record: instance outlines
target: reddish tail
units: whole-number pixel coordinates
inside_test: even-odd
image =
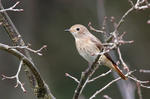
[[[106,62],[107,64],[105,64],[107,66],[113,69],[113,70],[115,70],[122,79],[127,80],[127,77],[123,74],[116,64],[112,59],[108,53],[103,54],[105,55],[105,56],[103,60],[107,61],[105,60],[105,57],[110,61],[110,62]],[[111,63],[110,63],[111,62]]]
[[[122,79],[127,80],[127,78],[121,71],[116,64],[112,64],[114,65],[114,69]]]

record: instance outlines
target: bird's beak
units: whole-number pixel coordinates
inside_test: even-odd
[[[63,31],[67,32],[71,30],[70,29],[66,29]]]

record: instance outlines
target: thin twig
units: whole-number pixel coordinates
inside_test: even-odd
[[[80,82],[75,90],[73,97],[73,99],[78,99],[84,88],[88,82],[88,81],[96,70],[99,66],[98,61],[101,55],[98,55],[92,65],[87,68],[84,72],[82,72],[80,80]]]
[[[142,4],[144,0],[140,1],[142,0],[137,0],[137,3],[134,5],[132,1],[130,0],[132,5],[132,8],[131,8],[122,16],[120,20],[117,24],[115,22],[114,26],[115,28],[114,30],[111,34],[109,38],[111,38],[111,40],[108,41],[112,41],[112,39],[112,37],[114,41],[112,43],[108,42],[108,46],[106,45],[108,47],[104,47],[104,51],[98,54],[102,54],[101,55],[108,52],[113,49],[117,48],[118,50],[119,55],[121,63],[122,63],[125,68],[128,68],[123,59],[120,51],[119,47],[121,44],[125,44],[129,43],[127,44],[133,43],[133,41],[126,41],[122,40],[123,35],[120,39],[118,36],[119,32],[118,33],[119,28],[124,21],[128,14],[132,12],[134,10],[144,9],[150,6],[149,5],[147,2],[147,4],[143,6],[139,5]],[[113,83],[121,79],[122,78],[118,79],[120,78],[116,79],[111,82],[105,86],[94,94],[90,99],[93,99],[95,96],[96,93],[96,95],[105,89],[106,86],[107,89],[107,85],[109,86],[109,84],[111,85]],[[149,86],[145,86],[141,83],[147,83],[150,81],[142,81],[138,80],[135,78],[130,77],[130,79],[134,80],[136,82],[140,82],[141,84],[141,86],[143,86],[147,88],[149,88]],[[137,5],[138,5],[138,7],[134,7]],[[129,69],[128,70],[129,72]]]
[[[102,74],[96,77],[89,80],[88,81],[87,83],[93,82],[93,81],[97,80],[97,79],[105,76],[109,74],[109,72],[110,74],[112,70],[111,69],[105,73]],[[80,83],[78,79],[75,77],[67,73],[65,73],[65,77],[66,76],[74,80],[75,82]]]
[[[150,70],[148,70],[140,69],[139,71],[143,73],[150,73]]]
[[[45,48],[47,47],[47,45],[43,45],[40,49],[36,50],[34,50],[30,48],[28,47],[30,46],[13,46],[10,48],[19,49],[25,49],[31,52],[38,54],[39,56],[43,56],[42,55],[41,51]]]
[[[120,48],[118,46],[117,50],[119,57],[119,61],[120,59],[122,66],[123,64],[123,68],[129,72],[129,68],[128,67],[122,58],[121,51],[120,53]]]
[[[32,73],[34,73],[35,74],[37,79],[38,79],[39,82],[37,83],[43,84],[41,83],[42,81],[42,80],[39,74],[37,74],[37,72],[36,68],[33,67],[35,67],[33,62],[28,59],[27,57],[17,50],[15,49],[13,49],[9,46],[5,44],[0,43],[0,49],[6,51],[19,58],[20,59],[22,59],[25,64],[29,66],[29,68],[31,68]],[[40,85],[43,86],[45,85]]]
[[[118,31],[119,28],[124,21],[124,20],[128,14],[134,10],[134,7],[133,7],[129,9],[121,18],[117,25],[115,31],[114,29],[115,32]]]
[[[91,80],[88,81],[88,83],[95,81],[97,79],[105,76],[112,72],[111,68],[110,70],[105,73],[102,74],[96,77],[91,79]]]
[[[43,93],[44,95],[46,91],[47,93],[46,92],[47,96],[42,96],[45,97],[50,97],[47,99],[51,98],[49,99],[55,99],[55,97],[53,96],[48,88],[47,84],[43,82],[43,80],[40,75],[38,71],[35,67],[34,63],[27,57],[19,51],[15,49],[12,49],[11,46],[10,46],[0,43],[0,50],[3,50],[10,53],[15,56],[19,58],[20,59],[22,59],[23,63],[25,63],[30,69],[33,74],[33,76],[34,74],[38,84],[37,90],[41,92],[36,92],[43,95]]]
[[[113,99],[111,97],[107,95],[103,95],[104,98],[107,99]]]
[[[112,70],[111,69],[105,73],[102,74],[96,77],[89,80],[88,80],[87,84],[88,83],[92,82],[96,80],[109,74],[109,72],[110,74]],[[67,73],[65,73],[65,77],[66,76],[72,79],[76,82],[79,83],[79,80],[75,77]]]
[[[137,85],[137,89],[138,93],[137,91],[139,98],[139,99],[143,99],[142,96],[141,90],[141,86],[140,83],[137,82],[136,85]]]
[[[101,33],[104,33],[104,31],[100,30],[98,30],[92,27],[91,23],[90,21],[88,25],[90,29],[90,30]]]
[[[150,7],[150,4],[145,0],[139,1],[141,0],[137,0],[137,1],[134,7],[135,7],[136,10],[141,10],[146,9]],[[141,4],[143,4],[146,3],[146,5],[143,5]],[[143,6],[139,6],[141,5],[142,5]]]
[[[76,78],[67,73],[65,73],[65,77],[66,76],[74,80],[75,82],[79,83],[79,80]]]
[[[3,47],[7,47],[2,44],[0,44],[1,45],[1,49],[2,49],[16,56],[20,59],[21,58],[23,58],[23,60],[26,65],[25,69],[26,73],[27,76],[33,89],[34,89],[34,92],[38,99],[46,98],[55,99],[55,98],[52,94],[49,88],[45,82],[42,78],[39,72],[33,62],[28,50],[24,49],[20,50],[20,52],[14,49],[10,49],[5,48]],[[12,41],[13,45],[18,46],[24,46],[26,45],[20,34],[15,26],[8,15],[6,11],[2,12],[4,13],[0,13],[0,18],[3,24],[2,25]],[[0,10],[3,10],[4,9],[2,4],[0,0]],[[9,46],[8,48],[10,48]],[[20,53],[21,52],[23,53]]]
[[[118,30],[121,25],[124,21],[124,20],[128,14],[134,10],[134,7],[131,8],[123,15],[118,23],[115,22],[114,18],[111,18],[114,25],[115,30],[113,31],[111,36],[115,37],[114,38],[114,42],[113,42],[116,49],[117,47],[117,53],[118,51],[119,58],[125,70],[126,69],[128,72],[129,70],[129,69],[125,62],[124,61],[121,54],[119,46],[122,44],[133,43],[133,41],[126,41],[122,40],[124,35],[125,35],[125,31],[119,38],[118,35]]]
[[[16,79],[16,83],[15,88],[18,87],[19,84],[20,86],[24,93],[25,92],[26,94],[26,91],[24,87],[24,86],[23,82],[22,84],[19,78],[19,74],[21,70],[21,68],[23,65],[23,60],[21,60],[19,66],[18,70],[16,74],[16,75],[10,77],[3,75],[2,76],[2,80],[7,79]]]
[[[21,2],[19,1],[17,2],[12,6],[9,8],[5,9],[1,9],[0,12],[0,13],[8,11],[13,11],[20,12],[25,10],[21,9],[15,9],[15,7]]]
[[[121,80],[121,77],[119,77],[115,79],[110,82],[102,88],[94,93],[89,99],[92,99],[96,97],[96,95],[97,95],[107,88],[111,85],[119,80]],[[135,71],[131,71],[129,72],[124,76],[127,76],[134,72]]]
[[[105,15],[102,25],[102,30],[104,34],[104,37],[107,38],[106,27],[107,17]]]
[[[149,83],[150,81],[144,81],[138,80],[138,79],[134,77],[128,76],[128,78],[132,79],[132,80],[141,84]]]
[[[150,86],[146,86],[142,84],[141,83],[141,87],[150,89]]]

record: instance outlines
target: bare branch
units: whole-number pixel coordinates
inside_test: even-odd
[[[8,52],[12,54],[20,59],[22,59],[25,64],[28,65],[28,66],[31,70],[36,76],[40,83],[41,81],[42,83],[42,79],[39,78],[40,75],[38,74],[34,65],[27,57],[17,50],[16,49],[12,49],[10,46],[0,43],[0,49]]]
[[[112,72],[111,68],[110,70],[105,73],[102,74],[96,77],[91,79],[91,80],[88,81],[88,83],[95,81],[97,79],[105,76]]]
[[[101,30],[98,30],[92,27],[91,22],[89,22],[88,27],[89,25],[90,30],[100,33],[104,34],[104,35],[107,39],[106,30],[106,25],[107,17],[105,15],[104,19]]]
[[[136,82],[137,87],[138,91],[139,99],[144,99],[142,98],[141,87],[146,88],[148,88],[149,90],[150,86],[146,86],[142,84],[146,84],[150,82],[150,81],[144,81],[138,80],[138,79],[134,77],[128,76],[129,78]]]
[[[55,99],[55,98],[52,94],[49,88],[45,82],[42,78],[39,72],[33,62],[28,50],[24,49],[21,49],[20,52],[18,50],[12,49],[8,49],[11,48],[7,45],[5,46],[4,44],[0,44],[0,49],[4,50],[18,57],[19,59],[23,59],[23,61],[26,65],[25,66],[26,74],[29,80],[31,85],[34,90],[34,92],[38,99],[45,98]],[[13,44],[13,45],[18,46],[24,46],[26,45],[20,34],[15,26],[8,15],[6,11],[2,12],[4,13],[0,13],[0,18],[2,23],[3,23],[2,25],[4,28],[6,32],[9,36]],[[0,10],[3,10],[4,9],[2,4],[0,0]],[[13,7],[15,7],[14,5]],[[21,52],[23,53],[20,53]]]
[[[129,78],[136,82],[137,84],[138,82],[140,86],[146,88],[150,88],[150,86],[146,86],[142,84],[145,84],[150,82],[150,81],[143,81],[139,80],[134,77],[129,76],[135,71],[131,71],[129,72],[124,76],[128,76],[128,78]],[[104,90],[112,84],[117,81],[121,79],[121,77],[117,77],[119,78],[113,80],[107,84],[107,85],[100,89],[101,90],[95,91],[97,92],[93,94],[89,99],[93,99],[93,98]]]
[[[20,12],[25,10],[21,9],[17,9],[15,7],[21,2],[19,1],[17,2],[12,6],[9,8],[5,9],[1,9],[0,12],[0,13],[8,11],[13,11]]]
[[[115,29],[114,32],[118,31],[119,28],[124,21],[124,20],[128,14],[134,10],[134,7],[131,8],[122,16]]]
[[[109,74],[109,72],[110,74],[112,70],[111,69],[105,73],[102,74],[96,77],[91,79],[92,80],[88,80],[88,82],[86,83],[88,83],[92,82],[96,80]],[[67,73],[65,73],[65,77],[66,76],[74,80],[75,82],[80,83],[78,79]]]
[[[148,70],[140,69],[139,71],[143,73],[150,73],[150,70]]]
[[[141,83],[141,87],[150,89],[150,86],[146,86],[142,84]]]
[[[102,88],[94,93],[89,99],[92,99],[96,97],[96,95],[100,94],[100,93],[111,85],[119,80],[121,80],[121,77],[119,77],[115,79],[110,82]],[[129,72],[124,76],[127,76],[133,73],[135,71],[131,71]]]
[[[104,31],[100,30],[98,30],[92,27],[91,23],[90,21],[88,25],[90,29],[90,30],[101,33],[104,33]]]
[[[119,22],[116,23],[113,16],[111,19],[111,23],[112,21],[114,26],[114,31],[111,33],[109,34],[111,34],[109,38],[111,39],[106,40],[109,42],[107,43],[102,44],[104,45],[104,49],[103,52],[98,53],[98,55],[103,55],[104,53],[108,53],[109,51],[113,49],[117,49],[118,55],[119,55],[119,59],[124,68],[125,69],[129,72],[126,74],[130,73],[129,69],[123,59],[121,54],[119,46],[123,44],[130,44],[134,42],[132,41],[124,41],[123,39],[123,35],[124,37],[125,33],[122,33],[119,38],[119,28],[124,21],[128,14],[132,12],[134,10],[138,10],[148,8],[150,6],[149,3],[144,0],[137,0],[136,4],[135,4],[130,0],[129,0],[132,6],[121,18],[119,21]],[[109,83],[101,89],[99,90],[92,96],[91,97],[90,99],[92,99],[99,93],[109,86],[113,83],[121,79],[118,78]],[[140,85],[145,87],[148,88],[150,87],[148,86],[143,85],[143,83],[147,83],[150,81],[142,81],[138,80],[134,77],[129,76],[129,78],[135,81],[136,82],[140,83]],[[101,32],[102,31],[97,31],[97,30],[90,26],[91,30],[93,30],[97,32]],[[145,3],[147,5],[142,5]]]
[[[150,5],[147,0],[141,0],[143,1],[138,0],[137,1],[134,7],[136,7],[134,8],[138,10],[142,10],[145,9],[150,8]],[[141,4],[144,4],[145,3],[147,5],[143,5]],[[139,6],[141,5],[142,5],[143,6]]]
[[[24,84],[20,82],[22,81],[19,80],[19,74],[21,70],[21,68],[23,65],[23,60],[21,60],[19,66],[18,70],[16,74],[16,75],[10,77],[3,75],[2,76],[2,80],[7,79],[16,79],[16,83],[15,88],[18,87],[19,84],[20,86],[24,93],[25,92],[26,94],[26,91],[24,87]]]
[[[103,32],[104,30],[104,36],[107,37],[106,30],[106,23],[108,18],[105,16],[103,21],[102,28]]]
[[[53,96],[48,88],[47,84],[45,83],[44,82],[44,81],[41,77],[33,62],[28,58],[20,52],[18,50],[14,49],[13,50],[10,46],[0,43],[0,50],[3,50],[10,53],[15,56],[19,58],[20,59],[22,59],[23,63],[24,63],[29,67],[36,79],[39,86],[37,87],[37,91],[39,91],[40,91],[40,94],[42,93],[41,90],[44,90],[44,93],[43,94],[45,94],[45,92],[47,92],[47,96],[46,97],[48,97],[52,99],[55,99],[55,97]],[[36,92],[38,93],[39,93],[39,92]],[[44,97],[46,96],[42,96]]]
[[[132,80],[141,84],[149,83],[150,81],[144,81],[138,80],[138,79],[134,77],[128,76],[128,78],[132,79]]]
[[[128,14],[132,12],[134,10],[140,10],[149,8],[150,5],[147,1],[146,5],[139,6],[145,2],[145,0],[139,1],[141,0],[137,0],[136,4],[134,5],[132,1],[133,0],[129,0],[130,4],[131,2],[132,7],[122,16],[115,29],[114,32],[117,32],[120,26],[124,21],[124,20]]]
[[[128,71],[129,73],[129,68],[128,67],[122,58],[121,51],[120,53],[120,48],[118,46],[117,50],[119,57],[119,61],[120,59],[122,66],[123,64],[124,69]]]
[[[88,81],[96,70],[99,66],[99,65],[98,61],[101,55],[98,55],[92,65],[90,65],[84,72],[83,71],[81,75],[80,82],[77,87],[74,93],[73,99],[78,99],[84,88],[88,82]]]
[[[137,82],[137,84],[136,82],[137,88],[139,99],[143,99],[142,96],[140,83]]]
[[[34,50],[30,48],[28,47],[30,46],[13,46],[10,48],[17,49],[25,49],[31,52],[38,54],[39,56],[43,56],[42,55],[41,51],[45,48],[47,47],[47,45],[43,45],[40,49],[36,50]]]
[[[74,80],[75,82],[79,83],[79,80],[76,78],[67,73],[65,73],[65,77],[66,76]]]
[[[103,95],[104,98],[107,99],[113,99],[107,95]]]

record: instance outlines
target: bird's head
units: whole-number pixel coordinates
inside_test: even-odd
[[[66,29],[65,31],[69,31],[75,38],[78,38],[83,36],[89,33],[88,29],[83,25],[79,24],[76,24],[72,26],[71,27],[70,29]]]

